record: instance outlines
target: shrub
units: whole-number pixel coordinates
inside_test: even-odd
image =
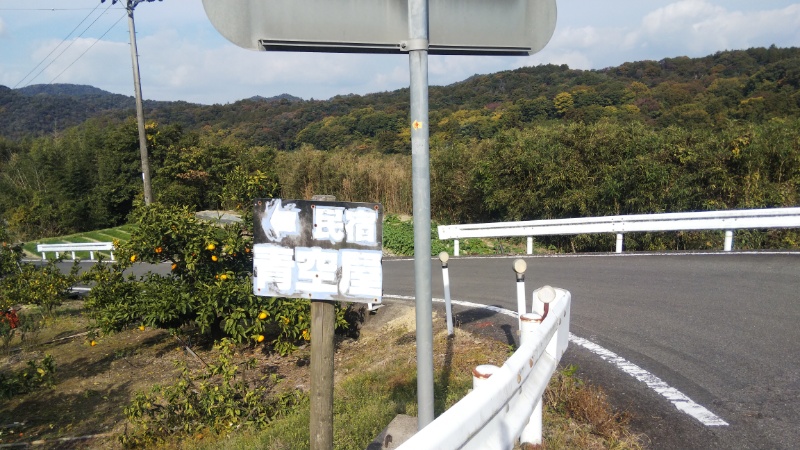
[[[302,300],[254,296],[252,292],[252,242],[241,223],[220,227],[198,220],[188,209],[154,204],[136,209],[135,215],[138,226],[127,243],[118,246],[116,263],[109,265],[98,264],[88,272],[85,279],[96,284],[85,301],[91,317],[104,332],[117,331],[133,323],[174,330],[187,325],[194,325],[202,332],[216,339],[227,337],[236,343],[249,342],[256,344],[269,337],[268,343],[282,355],[293,350],[296,342],[310,339],[310,302]],[[139,277],[124,271],[137,261],[154,264],[167,263],[171,269],[168,275],[150,273]],[[339,307],[337,315],[337,326],[345,327],[344,310]]]
[[[22,256],[22,245],[15,245],[10,242],[10,237],[5,228],[0,222],[0,284],[2,284],[0,291],[0,311],[5,312],[13,303],[10,297],[6,294],[8,285],[3,281],[7,278],[19,273]]]
[[[62,304],[63,300],[68,297],[71,289],[77,280],[78,264],[74,264],[69,274],[63,274],[57,266],[60,260],[52,260],[40,268],[36,264],[22,263],[22,244],[12,244],[8,242],[9,237],[4,228],[0,226],[0,283],[0,311],[4,312],[13,305],[21,304],[38,305],[51,317],[54,308]]]
[[[19,272],[4,280],[4,290],[13,304],[38,305],[46,315],[52,317],[54,308],[61,305],[70,294],[72,286],[77,282],[79,266],[76,261],[69,273],[63,274],[57,265],[61,260],[50,260],[43,267],[38,267],[34,264],[24,263],[19,266]]]
[[[384,220],[383,227],[383,245],[385,249],[397,255],[408,256],[414,256],[414,233],[413,222],[400,220],[396,215],[387,215]],[[453,250],[453,246],[452,241],[442,241],[438,239],[438,232],[436,224],[432,223],[431,228],[431,256],[438,255],[441,251],[446,251],[452,254]]]
[[[55,376],[56,368],[54,358],[50,355],[46,355],[40,362],[33,360],[28,361],[24,368],[16,372],[9,374],[0,373],[0,396],[9,399],[15,395],[25,394],[41,388],[45,388],[52,387],[55,383]]]
[[[217,361],[208,365],[203,372],[193,375],[183,362],[176,363],[182,371],[173,385],[153,387],[150,393],[138,392],[132,402],[124,411],[133,428],[130,433],[126,432],[121,438],[125,446],[138,447],[149,443],[158,442],[175,433],[191,434],[207,429],[219,434],[224,434],[244,426],[263,428],[277,416],[303,399],[300,393],[294,391],[282,394],[272,395],[277,382],[276,376],[256,378],[249,371],[255,368],[255,358],[238,365],[234,362],[235,350],[233,342],[224,338],[215,348],[219,353]]]

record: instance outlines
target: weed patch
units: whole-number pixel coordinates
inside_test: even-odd
[[[554,374],[542,399],[546,407],[544,434],[544,440],[551,446],[558,448],[598,448],[641,449],[641,439],[629,430],[630,413],[615,411],[608,402],[606,394],[600,387],[583,382],[575,374],[577,367],[569,366]]]

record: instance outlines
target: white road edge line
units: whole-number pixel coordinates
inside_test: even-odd
[[[728,426],[729,424],[704,407],[698,404],[691,399],[656,376],[599,345],[570,333],[570,341],[586,349],[614,365],[625,373],[644,383],[651,389],[668,400],[679,410],[693,417],[706,426]]]
[[[577,345],[586,349],[615,366],[638,381],[643,382],[649,388],[669,401],[680,411],[693,417],[706,426],[728,426],[729,424],[709,410],[693,401],[689,397],[672,387],[656,376],[599,345],[570,333],[569,340]],[[517,312],[499,307],[458,300],[451,300],[451,304],[456,304],[461,306],[485,309],[514,318],[518,316]],[[383,298],[388,298],[404,300],[415,300],[414,296],[388,295],[383,295]],[[433,298],[433,302],[445,302],[445,299]]]

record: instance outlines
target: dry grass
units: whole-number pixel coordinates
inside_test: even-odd
[[[584,449],[602,449],[606,448],[625,449],[642,449],[642,436],[633,433],[629,427],[631,417],[628,412],[614,410],[610,404],[604,391],[600,387],[583,382],[574,375],[575,366],[560,369],[552,379],[544,395],[544,402],[546,409],[544,414],[545,448]]]
[[[409,214],[412,210],[411,199],[411,190],[410,155],[384,155],[348,149],[321,151],[306,146],[295,152],[281,152],[276,159],[277,170],[282,198],[310,199],[315,194],[335,195],[338,201],[367,202],[381,203],[386,211]]]

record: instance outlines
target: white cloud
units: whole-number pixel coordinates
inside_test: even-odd
[[[210,47],[170,30],[140,38],[138,42],[144,98],[175,99],[207,103],[224,103],[255,95],[272,96],[287,93],[305,98],[328,98],[336,94],[365,93],[394,89],[408,77],[407,70],[403,71],[396,63],[408,62],[406,57],[381,55],[269,52],[256,52],[225,44]]]
[[[707,2],[700,0],[684,0],[658,9],[646,15],[642,21],[641,32],[654,36],[661,36],[665,34],[670,34],[683,31],[688,24],[694,23],[705,18],[725,14],[726,12],[724,8],[719,6],[715,6]]]
[[[605,27],[588,26],[578,27],[558,27],[549,45],[540,53],[529,58],[528,62],[535,64],[548,62],[569,64],[571,68],[594,69],[618,65],[624,62],[648,59],[658,60],[666,57],[683,56],[697,57],[728,49],[742,49],[773,44],[796,45],[800,40],[800,4],[793,4],[783,8],[756,11],[748,10],[732,10],[705,0],[681,0],[653,10],[643,15],[638,24],[634,22],[629,26]]]
[[[431,86],[448,84],[479,74],[548,63],[565,64],[578,69],[599,69],[631,61],[679,56],[703,56],[721,50],[776,45],[784,46],[800,44],[800,2],[753,2],[749,0],[618,0],[603,2],[587,2],[583,0],[559,0],[559,18],[553,38],[543,51],[528,57],[434,56],[429,59],[429,79]],[[212,103],[224,103],[256,95],[269,96],[287,93],[305,98],[325,99],[338,94],[381,92],[408,86],[408,56],[394,55],[253,52],[236,47],[224,40],[206,18],[201,0],[172,0],[138,5],[136,20],[144,98]],[[0,23],[0,37],[13,37],[0,46],[0,84],[12,85],[44,57],[89,11],[69,11],[4,13]],[[59,77],[55,82],[90,84],[112,92],[133,95],[133,88],[127,26],[123,19],[98,43]],[[34,82],[47,84],[123,14],[118,8],[110,11]],[[77,6],[95,7],[97,0],[75,0]],[[37,0],[55,8],[62,0]]]
[[[122,73],[127,72],[131,78],[130,54],[128,45],[109,41],[98,41],[93,38],[78,38],[61,45],[48,57],[52,50],[61,44],[61,40],[48,40],[40,42],[30,55],[30,63],[34,65],[44,61],[41,65],[32,72],[30,77],[26,79],[26,84],[66,83],[89,84],[100,87],[112,83],[120,78]]]
[[[782,9],[755,11],[745,11],[729,10],[722,6],[716,6],[705,1],[685,0],[656,10],[644,17],[640,27],[627,36],[630,41],[635,42],[639,48],[647,49],[652,52],[662,52],[663,56],[700,56],[727,49],[742,49],[757,46],[768,46],[777,42],[798,42],[800,35],[800,5],[791,5]]]

